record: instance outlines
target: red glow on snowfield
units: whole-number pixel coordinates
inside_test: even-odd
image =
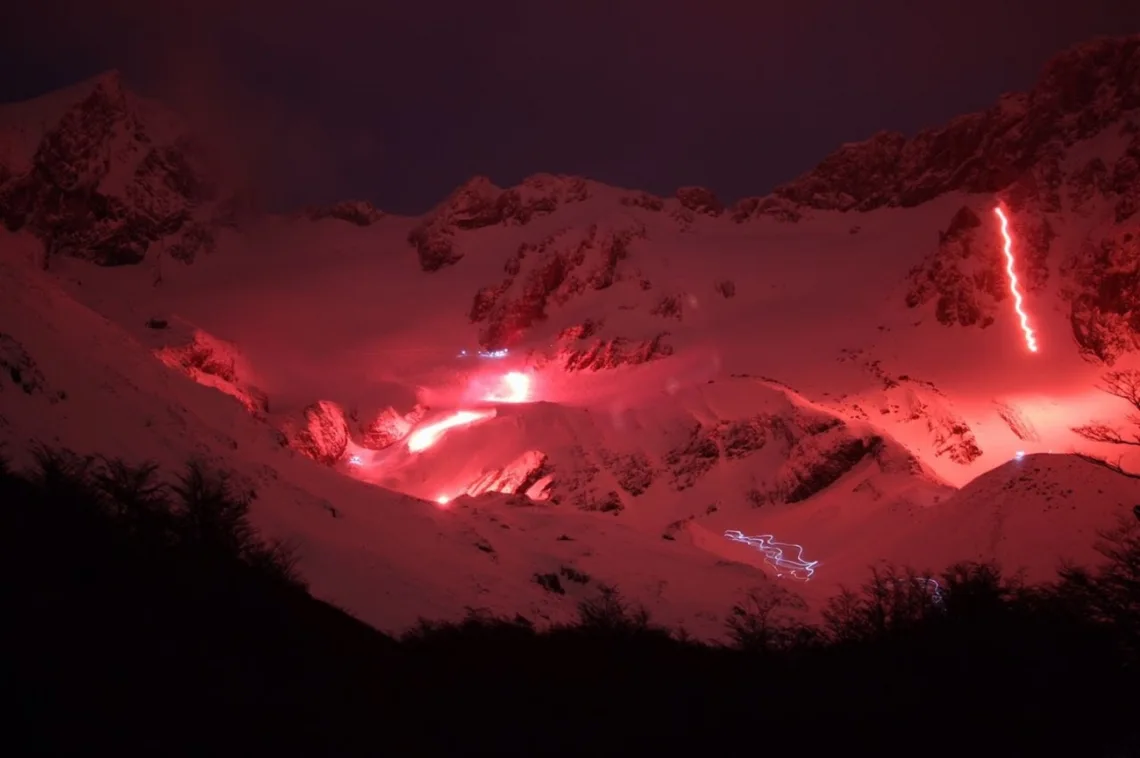
[[[1008,230],[1008,220],[999,205],[993,209],[1001,222],[1001,232],[1004,239],[1004,252],[1006,259],[1006,270],[1010,284],[1010,290],[1014,297],[1014,307],[1020,321],[1020,326],[1024,333],[1027,347],[1030,351],[1035,353],[1038,349],[1034,332],[1028,323],[1028,317],[1023,308],[1023,299],[1019,289],[1017,277],[1014,270],[1015,260],[1012,251],[1012,239]]]
[[[478,411],[464,410],[455,412],[439,420],[419,428],[409,436],[406,443],[409,451],[418,452],[428,449],[436,443],[448,429],[467,425],[496,416],[494,409],[485,411]]]
[[[488,393],[484,399],[488,402],[513,403],[523,403],[531,399],[531,377],[521,372],[513,371],[504,375],[496,388]]]
[[[434,446],[445,433],[450,429],[471,424],[494,417],[497,412],[493,409],[487,410],[458,410],[438,420],[417,429],[407,438],[406,445],[409,452],[420,452]],[[512,370],[499,378],[495,388],[487,392],[482,398],[484,402],[505,403],[521,403],[529,401],[532,395],[532,384],[530,375]],[[439,501],[441,505],[447,502],[445,498]]]

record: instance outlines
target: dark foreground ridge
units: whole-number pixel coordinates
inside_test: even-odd
[[[36,754],[263,755],[279,754],[504,755],[712,754],[795,750],[797,755],[874,750],[876,755],[1136,755],[1140,698],[1140,522],[1122,525],[1104,544],[1105,564],[1093,572],[1065,569],[1051,586],[1027,587],[1002,578],[994,566],[962,565],[947,571],[936,594],[925,579],[901,572],[874,573],[865,587],[834,600],[819,629],[791,623],[787,594],[754,594],[728,613],[731,647],[700,643],[659,627],[612,590],[583,605],[577,625],[537,631],[526,621],[472,617],[459,624],[424,624],[398,641],[309,596],[288,548],[261,540],[247,521],[250,496],[236,491],[225,476],[195,462],[170,480],[154,469],[40,449],[31,470],[17,473],[0,466],[0,554],[4,564],[3,603],[9,742],[35,748]]]

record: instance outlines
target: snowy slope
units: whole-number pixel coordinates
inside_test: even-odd
[[[445,512],[433,504],[350,479],[281,447],[271,426],[254,418],[229,397],[199,385],[155,360],[147,347],[104,318],[66,296],[46,274],[7,258],[0,263],[0,319],[5,369],[20,362],[22,386],[6,371],[0,379],[0,433],[15,453],[33,440],[135,460],[153,459],[174,468],[193,454],[237,472],[240,482],[258,492],[254,518],[271,534],[296,540],[303,559],[304,572],[317,595],[343,605],[367,621],[387,630],[405,627],[420,617],[456,617],[468,606],[541,619],[567,618],[575,602],[604,581],[642,599],[663,618],[703,633],[716,633],[717,619],[744,589],[768,581],[762,571],[721,564],[709,554],[571,508],[556,512],[499,495],[478,500],[460,499]],[[566,595],[553,594],[536,583],[535,574],[559,573],[564,566],[589,575],[585,585],[563,577]],[[4,238],[6,252],[26,243]]]
[[[742,589],[780,574],[763,553],[723,537],[731,529],[802,547],[815,572],[799,589],[818,601],[880,559],[936,569],[961,558],[993,558],[1043,579],[1062,557],[1089,559],[1093,535],[1137,500],[1136,481],[1059,452],[1106,453],[1069,431],[1092,418],[1119,418],[1123,409],[1094,385],[1107,366],[1133,367],[1140,274],[1135,187],[1140,161],[1139,39],[1100,41],[1057,57],[1034,90],[910,139],[888,134],[844,146],[810,173],[772,194],[724,208],[709,190],[688,187],[665,199],[576,178],[538,175],[507,191],[477,177],[420,219],[386,215],[361,202],[232,224],[206,220],[210,240],[192,256],[177,255],[152,225],[137,265],[109,268],[99,255],[53,256],[47,274],[36,270],[61,225],[33,225],[0,241],[5,280],[2,329],[40,364],[50,391],[0,393],[0,434],[15,439],[54,437],[80,450],[180,460],[195,449],[237,468],[261,491],[265,526],[303,541],[303,567],[318,593],[385,627],[478,605],[554,619],[574,598],[544,591],[533,579],[566,563],[637,595],[693,630],[710,630]],[[1013,309],[995,206],[1009,215],[1025,307],[1041,349],[1030,353]],[[0,194],[36,175],[13,158]],[[177,201],[202,213],[215,205],[182,193]],[[131,118],[145,124],[145,109],[120,92]],[[427,438],[432,425],[453,423],[458,412],[470,420]],[[66,401],[52,395],[60,377],[70,378]],[[16,124],[21,107],[8,106],[1,121]],[[100,91],[121,92],[117,78]]]

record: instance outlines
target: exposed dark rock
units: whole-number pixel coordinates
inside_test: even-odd
[[[385,214],[374,207],[370,201],[342,201],[332,205],[311,207],[306,210],[306,215],[312,220],[318,220],[328,218],[340,220],[362,227],[370,226],[383,218]]]
[[[347,419],[342,409],[337,404],[330,401],[319,401],[306,408],[300,421],[287,423],[283,428],[289,447],[320,463],[331,466],[343,459],[349,440],[349,431]]]
[[[638,496],[644,493],[652,484],[654,480],[654,469],[648,458],[643,454],[638,452],[622,454],[615,454],[602,449],[599,454],[604,466],[616,480],[623,490],[633,496]]]
[[[994,193],[1006,188],[1055,155],[1058,149],[1092,136],[1119,119],[1121,115],[1140,106],[1140,36],[1098,39],[1072,48],[1051,59],[1029,93],[1006,96],[988,110],[955,118],[945,127],[927,130],[908,140],[900,133],[882,132],[865,141],[842,146],[809,173],[775,190],[774,196],[811,209],[864,211],[885,206],[913,207],[953,190],[975,193]],[[1057,191],[1060,179],[1054,166],[1045,165],[1031,181],[1046,207],[1057,205],[1051,195]]]
[[[42,393],[48,389],[46,381],[43,375],[32,358],[18,341],[10,335],[0,332],[0,372],[24,392],[28,394]],[[0,391],[3,391],[4,383],[0,381]]]
[[[676,197],[684,208],[696,213],[717,217],[724,211],[724,207],[712,191],[703,187],[689,186],[680,188],[676,192]]]
[[[363,447],[374,450],[383,450],[406,438],[416,424],[423,418],[427,409],[418,405],[406,414],[402,414],[390,406],[383,409],[359,426],[360,438],[359,444]]]
[[[680,321],[683,319],[683,307],[681,295],[666,295],[650,310],[651,314]]]
[[[1062,270],[1071,279],[1063,294],[1070,303],[1070,319],[1074,337],[1082,353],[1111,365],[1123,355],[1137,349],[1140,335],[1140,235],[1133,231],[1120,231],[1097,242],[1085,242],[1066,261]]]
[[[624,278],[622,263],[630,256],[630,245],[635,238],[645,235],[641,226],[607,231],[591,226],[580,239],[574,234],[554,235],[537,244],[523,243],[505,265],[505,278],[497,284],[483,287],[475,295],[469,315],[473,323],[482,323],[480,345],[488,349],[497,349],[514,343],[532,326],[547,319],[550,307],[562,305],[590,289],[599,290],[608,288]]]
[[[204,151],[185,135],[165,144],[157,142],[118,75],[111,73],[96,79],[90,91],[45,132],[25,172],[0,177],[0,217],[10,230],[28,229],[43,241],[46,261],[59,254],[78,257],[106,266],[133,264],[143,260],[152,244],[163,240],[174,258],[188,263],[199,251],[212,247],[217,211],[224,199],[205,167]]]
[[[941,324],[986,327],[993,323],[997,306],[1009,296],[1004,254],[996,219],[985,225],[973,209],[963,206],[952,218],[946,231],[940,233],[938,249],[909,273],[910,286],[904,302],[912,309],[935,299],[935,317]],[[1048,218],[1016,215],[1007,210],[1012,232],[1017,240],[1019,273],[1024,293],[1041,292],[1048,280],[1047,257],[1055,235]]]
[[[421,268],[429,272],[457,263],[464,255],[457,247],[457,234],[496,225],[525,225],[535,217],[551,213],[562,204],[583,201],[589,197],[589,185],[581,178],[540,174],[528,178],[517,187],[507,190],[498,189],[487,177],[477,176],[458,188],[411,231],[408,240],[418,252]]]
[[[642,192],[631,195],[622,196],[619,201],[622,205],[643,208],[651,211],[658,212],[664,208],[664,201],[663,199],[645,192]]]

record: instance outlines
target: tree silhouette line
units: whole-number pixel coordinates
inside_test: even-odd
[[[803,601],[774,582],[756,588],[725,613],[725,642],[712,643],[657,624],[648,611],[607,585],[581,603],[574,623],[542,625],[522,616],[500,618],[474,608],[460,621],[425,621],[396,639],[309,595],[293,548],[260,536],[248,517],[253,498],[228,473],[196,460],[169,476],[157,467],[37,447],[28,470],[16,471],[0,459],[0,560],[7,659],[2,679],[11,692],[9,741],[49,752],[89,753],[104,748],[150,754],[496,754],[567,755],[727,750],[734,752],[868,750],[883,754],[1131,755],[1136,753],[1140,644],[1140,519],[1130,515],[1101,539],[1102,564],[1089,568],[1063,565],[1053,582],[1032,586],[990,564],[962,563],[932,577],[892,566],[873,569],[863,586],[844,590],[824,607],[820,624],[803,623]]]

